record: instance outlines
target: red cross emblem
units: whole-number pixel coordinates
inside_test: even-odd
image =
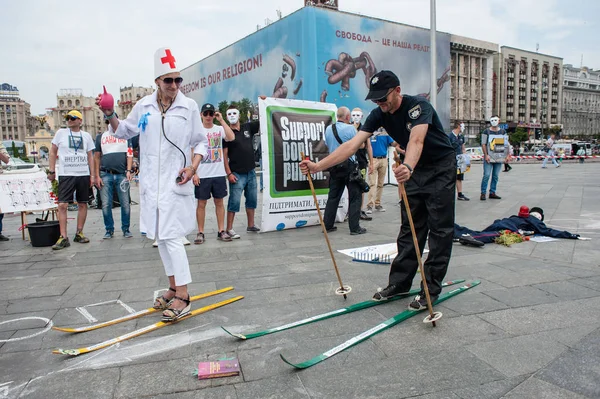
[[[172,55],[170,49],[166,49],[166,56],[161,58],[161,60],[162,64],[166,64],[168,63],[171,69],[174,69],[176,60],[175,59]]]

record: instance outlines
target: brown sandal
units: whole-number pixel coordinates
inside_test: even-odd
[[[164,297],[164,295],[160,295],[162,296],[155,298],[155,302],[154,303],[153,308],[159,310],[163,310],[168,309],[168,308],[173,301],[175,297],[173,297],[169,299]],[[168,291],[176,292],[176,290],[170,287]]]
[[[189,299],[189,294],[187,299],[179,298],[181,297],[175,296],[174,298],[186,304],[186,306],[182,309],[175,309],[171,307],[164,311],[162,317],[162,322],[171,322],[176,321],[181,318],[188,315],[191,309],[191,303]]]

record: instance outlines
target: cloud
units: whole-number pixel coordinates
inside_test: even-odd
[[[118,93],[120,87],[131,85],[153,85],[153,53],[157,48],[167,45],[176,49],[180,66],[188,66],[256,31],[257,25],[264,25],[266,18],[277,20],[276,9],[287,15],[302,6],[302,1],[263,0],[252,5],[246,0],[231,0],[225,3],[185,0],[170,4],[158,0],[136,1],[105,0],[101,3],[64,0],[59,3],[50,1],[22,0],[2,3],[3,22],[0,26],[0,52],[3,56],[0,68],[2,80],[18,87],[22,98],[32,104],[32,113],[42,113],[45,109],[56,105],[56,95],[61,88],[82,88],[85,95],[94,96],[105,83],[112,93]],[[565,58],[565,63],[579,64],[582,52],[589,67],[600,68],[600,55],[595,51],[597,44],[593,41],[599,34],[595,18],[600,8],[595,0],[581,0],[577,5],[559,0],[455,0],[437,2],[437,30],[534,51],[535,43],[540,42],[540,51]],[[429,2],[409,0],[342,0],[341,10],[423,27],[429,27]]]

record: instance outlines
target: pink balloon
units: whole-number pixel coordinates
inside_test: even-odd
[[[99,107],[103,109],[113,109],[114,107],[114,100],[113,96],[109,93],[107,91],[105,86],[103,86],[104,92],[101,96],[99,103]]]

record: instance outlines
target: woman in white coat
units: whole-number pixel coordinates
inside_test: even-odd
[[[174,321],[188,314],[191,308],[187,286],[192,281],[187,255],[180,237],[195,231],[196,202],[194,196],[194,187],[191,181],[201,160],[207,152],[207,138],[200,119],[198,106],[195,101],[186,97],[179,89],[182,79],[170,49],[161,47],[155,54],[155,75],[156,91],[138,101],[126,119],[121,121],[115,116],[114,109],[102,109],[116,137],[128,139],[140,134],[140,168],[143,172],[140,176],[140,190],[141,220],[149,239],[157,239],[159,252],[170,284],[169,290],[155,301],[154,308],[163,310],[163,321]],[[191,150],[196,148],[193,160],[189,159]],[[101,104],[101,96],[97,96],[97,104]]]

